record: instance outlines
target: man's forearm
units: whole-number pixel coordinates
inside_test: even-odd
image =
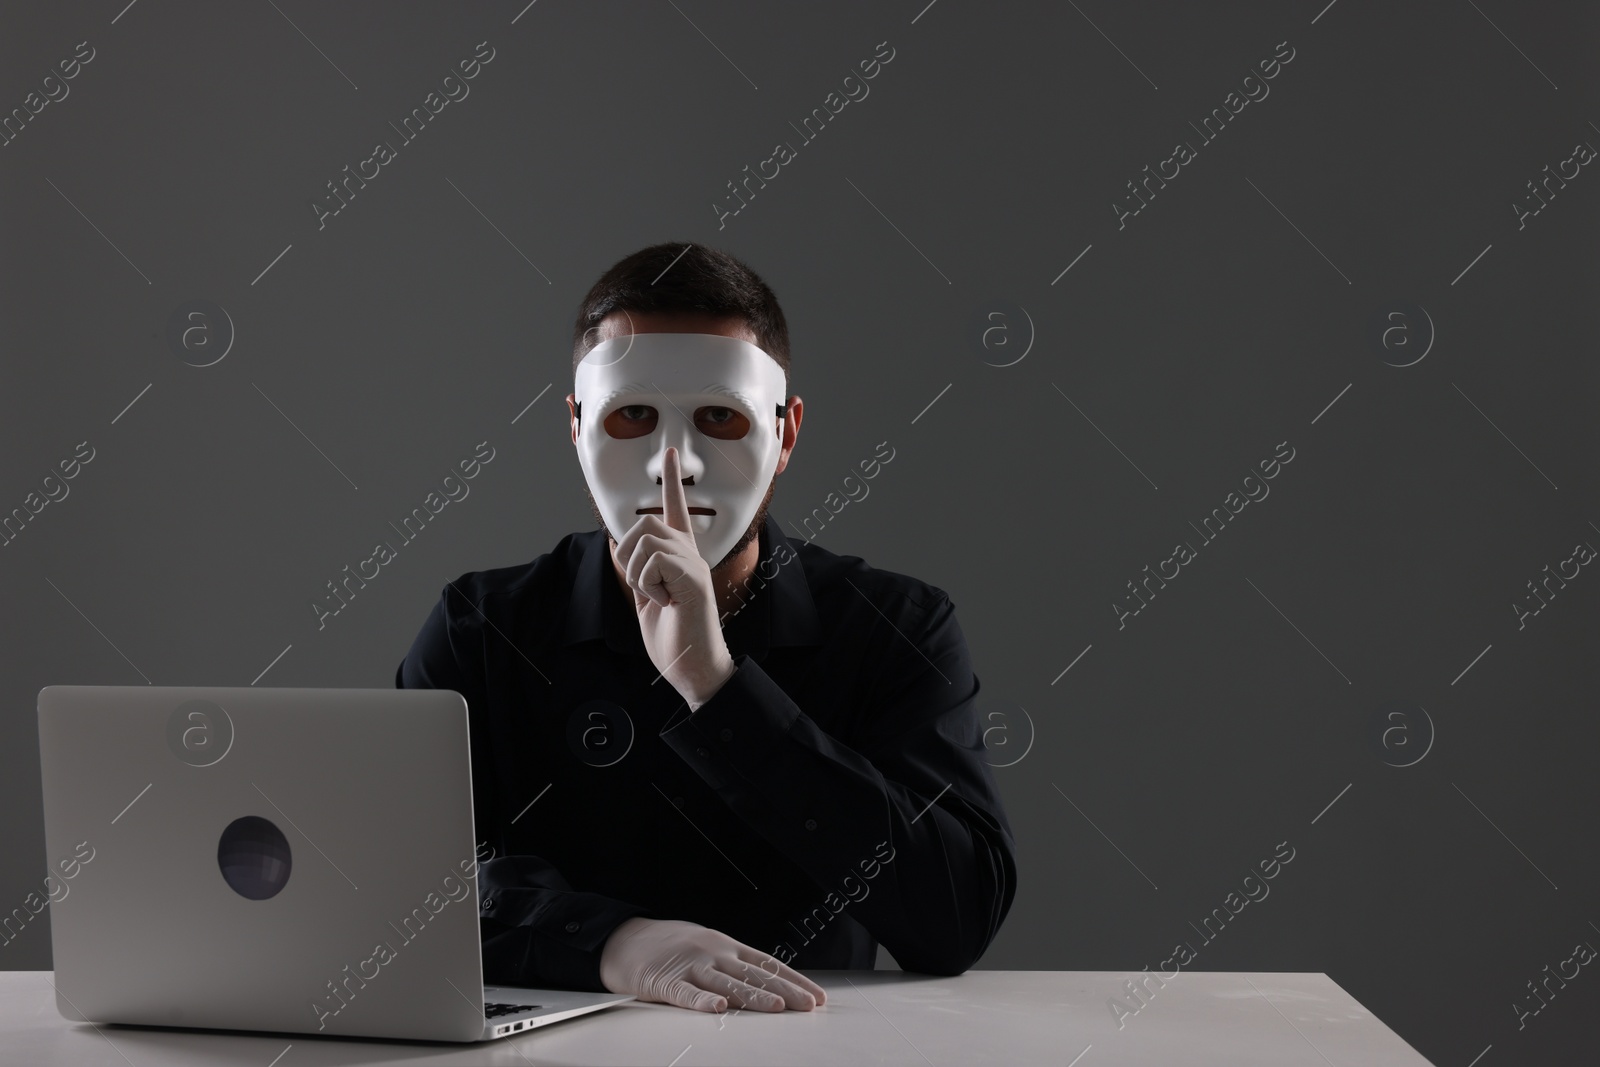
[[[987,796],[978,770],[945,756],[948,790],[891,780],[868,759],[820,729],[749,657],[741,657],[738,671],[711,706],[663,731],[662,737],[748,824],[825,887],[837,884],[887,839],[896,855],[850,911],[908,970],[958,974],[980,957],[1003,921],[1015,892],[1014,845],[1000,821],[966,796]],[[934,759],[940,729],[929,720],[903,737],[905,746],[921,746],[920,759]],[[957,719],[966,714],[958,705],[947,713]]]

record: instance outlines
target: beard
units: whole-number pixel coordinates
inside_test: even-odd
[[[741,536],[720,561],[711,568],[714,575],[719,573],[752,542],[758,538],[766,519],[770,502],[774,494],[777,475],[776,471],[751,522]],[[593,515],[600,528],[605,531],[609,539],[614,542],[618,540],[617,535],[609,529],[587,484],[585,484],[586,495]]]

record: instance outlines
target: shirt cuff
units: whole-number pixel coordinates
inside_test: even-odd
[[[488,891],[480,902],[480,933],[485,981],[490,984],[514,985],[599,992],[606,991],[600,976],[600,961],[608,937],[627,919],[648,913],[648,909],[596,894],[577,892],[560,894],[557,900],[538,890],[511,888]]]
[[[659,736],[714,789],[721,789],[735,778],[758,779],[765,764],[798,720],[801,709],[747,653],[735,658],[735,671],[711,698],[691,714],[684,712],[670,720]]]

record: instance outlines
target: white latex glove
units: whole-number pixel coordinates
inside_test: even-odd
[[[632,994],[642,1001],[666,1003],[699,1011],[724,1012],[730,1005],[772,1012],[791,1010],[808,1011],[826,1002],[826,990],[787,965],[716,930],[692,922],[634,917],[623,922],[612,932],[602,951],[600,972],[602,983],[610,992]]]

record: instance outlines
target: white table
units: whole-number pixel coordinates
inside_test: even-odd
[[[474,1046],[275,1034],[92,1025],[67,1021],[56,1010],[50,972],[0,971],[0,1060],[43,1067],[127,1067],[377,1065],[676,1064],[900,1064],[922,1066],[1041,1064],[1070,1067],[1221,1065],[1238,1067],[1426,1067],[1428,1062],[1323,973],[1183,972],[1149,995],[1148,1002],[1119,1026],[1107,1000],[1123,994],[1124,971],[971,971],[952,979],[887,971],[811,971],[807,974],[828,990],[828,1004],[812,1012],[708,1014],[635,1001],[500,1041]]]

